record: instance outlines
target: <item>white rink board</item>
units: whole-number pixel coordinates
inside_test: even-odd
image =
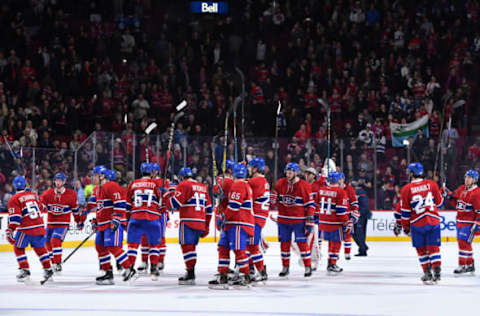
[[[392,237],[395,220],[392,211],[372,211],[372,219],[368,221],[368,225],[367,236],[376,237]],[[443,237],[456,237],[455,222],[456,211],[441,211],[440,214],[443,220],[441,224]],[[87,237],[91,231],[91,227],[87,219],[85,227],[82,231],[75,229],[75,225],[72,223],[69,231],[66,236],[66,241],[80,241]],[[178,212],[171,214],[166,233],[166,238],[177,238],[179,222]],[[0,214],[0,246],[9,244],[7,243],[5,231],[7,227],[8,219],[8,214]],[[269,218],[262,234],[267,237],[274,237],[278,236],[276,223]],[[209,237],[214,237],[215,232],[214,221],[212,218]],[[89,218],[93,218],[93,214],[89,214]],[[276,217],[276,212],[271,213]],[[217,234],[218,239],[218,231]]]
[[[307,315],[334,316],[345,315],[432,316],[477,315],[480,293],[480,276],[457,278],[451,273],[457,264],[457,245],[453,243],[443,243],[441,250],[444,273],[438,286],[424,286],[420,281],[421,271],[415,251],[408,243],[372,242],[369,246],[369,257],[353,257],[350,262],[343,261],[343,254],[339,263],[345,270],[341,276],[326,276],[325,267],[326,246],[323,250],[323,258],[318,272],[315,272],[311,280],[304,280],[303,269],[297,263],[297,256],[292,254],[290,280],[281,280],[277,277],[281,267],[278,243],[272,243],[265,257],[270,279],[266,286],[243,290],[218,291],[207,289],[207,283],[216,271],[217,263],[216,246],[210,243],[201,243],[198,248],[197,286],[179,286],[176,279],[185,271],[179,245],[173,244],[168,245],[165,273],[155,283],[144,275],[132,285],[123,284],[116,275],[116,286],[98,286],[93,283],[98,271],[98,262],[94,248],[82,248],[65,265],[61,276],[54,276],[54,282],[41,287],[16,283],[17,264],[12,252],[0,252],[0,315],[45,315],[49,316],[62,315],[118,315],[277,315],[290,316]],[[27,252],[32,269],[32,279],[39,280],[41,272],[40,264],[32,251]],[[475,258],[479,259],[480,244],[474,244]],[[72,249],[68,249],[63,253],[68,254]],[[353,254],[357,250],[354,245]]]

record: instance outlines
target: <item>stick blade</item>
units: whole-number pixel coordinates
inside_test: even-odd
[[[157,126],[157,124],[155,122],[151,123],[145,130],[145,132],[148,136]]]
[[[176,110],[178,112],[185,108],[187,105],[187,104],[186,100],[184,100],[179,104],[177,105]]]

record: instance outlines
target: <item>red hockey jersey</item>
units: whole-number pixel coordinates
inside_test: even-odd
[[[480,189],[477,185],[467,190],[465,189],[465,185],[461,185],[454,193],[452,199],[456,205],[457,215],[457,227],[463,227],[471,225],[476,222],[480,222]]]
[[[315,201],[316,197],[316,193],[320,188],[321,187],[326,185],[326,183],[325,179],[321,174],[320,177],[315,181],[311,184],[311,197],[312,201]],[[315,216],[318,216],[318,208],[315,207]]]
[[[45,235],[46,232],[41,214],[41,204],[36,193],[28,191],[19,191],[9,199],[8,205],[9,217],[9,228],[14,231],[21,231],[28,235],[38,236],[39,235]]]
[[[254,211],[255,223],[261,227],[265,226],[268,216],[270,207],[270,186],[264,176],[259,176],[248,179],[248,183],[252,189],[253,211]]]
[[[132,181],[127,190],[126,197],[127,217],[139,220],[148,220],[152,221],[160,219],[161,213],[161,205],[162,195],[156,181],[150,178],[143,178]]]
[[[172,209],[179,210],[180,219],[180,223],[183,223],[193,229],[202,231],[207,229],[211,219],[213,212],[211,200],[208,192],[208,188],[203,184],[189,178],[188,180],[182,181],[176,188],[174,193],[169,197],[165,201],[167,208]]]
[[[359,209],[358,199],[355,190],[351,185],[347,184],[346,183],[343,189],[346,192],[348,200],[348,204],[347,213],[350,219],[352,219],[353,217],[354,222],[357,222],[360,216]]]
[[[228,198],[230,190],[231,187],[234,182],[232,178],[228,177],[223,178],[223,176],[218,176],[217,179],[217,183],[218,184],[213,187],[213,192],[216,193],[220,191],[220,187],[223,191],[223,195],[226,197],[220,201],[219,208],[219,213],[224,213],[228,205]]]
[[[434,181],[430,180],[416,179],[402,188],[400,201],[401,205],[402,223],[403,228],[407,228],[411,225],[419,227],[430,225],[438,225],[441,219],[437,209],[443,205],[444,201],[438,186]]]
[[[255,221],[252,206],[252,189],[245,180],[236,180],[230,188],[228,198],[228,206],[224,213],[225,217],[225,224],[224,229],[225,231],[232,227],[239,226],[245,230],[249,236],[253,236],[254,234]]]
[[[101,232],[110,226],[112,219],[116,219],[125,225],[126,223],[126,202],[120,186],[116,182],[110,181],[102,185],[100,191],[98,186],[95,187],[87,205],[89,210],[96,208],[96,213],[97,229]]]
[[[288,182],[287,178],[282,178],[277,181],[277,183],[271,197],[272,204],[276,204],[278,211],[278,223],[287,224],[296,224],[304,222],[307,216],[313,216],[315,212],[315,205],[311,195],[311,188],[309,183],[304,180],[300,179],[296,182],[292,184]]]
[[[347,210],[348,208],[348,200],[347,193],[341,188],[337,186],[327,186],[325,185],[320,187],[316,194],[315,203],[317,207],[319,215],[319,230],[324,231],[334,231],[342,227],[349,219]]]
[[[75,214],[78,212],[78,208],[77,197],[75,191],[71,189],[65,188],[60,192],[58,192],[53,188],[47,190],[40,196],[40,200],[45,207],[48,212],[48,216],[47,225],[48,228],[63,227],[68,227],[70,223],[71,219],[71,213]]]

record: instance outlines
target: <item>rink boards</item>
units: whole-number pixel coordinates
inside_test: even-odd
[[[368,222],[367,233],[367,241],[410,241],[410,238],[404,235],[396,238],[393,233],[395,222],[392,210],[373,210],[372,217]],[[442,240],[447,242],[452,241],[456,241],[455,219],[456,215],[456,211],[441,211],[440,214],[442,218],[441,226],[442,232]],[[75,247],[92,232],[92,228],[87,220],[84,230],[77,230],[72,222],[71,227],[66,236],[64,246],[67,247]],[[167,242],[178,243],[178,233],[179,221],[178,212],[171,214],[166,233]],[[13,248],[7,243],[5,231],[8,225],[8,213],[0,214],[0,251],[9,251]],[[268,241],[277,241],[277,224],[269,218],[263,232],[263,234]],[[219,235],[214,226],[214,220],[211,220],[210,234],[205,238],[200,241],[204,242],[214,242],[218,240]],[[91,237],[85,244],[85,246],[94,246],[94,237]],[[276,217],[276,212],[272,212],[273,217]],[[44,218],[46,221],[46,213]],[[480,240],[477,237],[476,241]]]

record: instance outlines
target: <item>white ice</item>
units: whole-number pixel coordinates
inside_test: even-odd
[[[17,266],[14,254],[9,252],[0,252],[0,315],[178,315],[383,315],[460,315],[478,315],[480,308],[480,276],[454,277],[452,273],[457,264],[457,243],[443,243],[442,248],[443,272],[441,283],[434,286],[423,285],[420,281],[421,272],[414,249],[406,242],[390,243],[370,243],[369,257],[353,257],[349,263],[342,258],[339,263],[345,270],[339,277],[326,275],[325,248],[320,268],[309,281],[303,277],[303,268],[298,265],[296,258],[292,253],[291,274],[288,280],[280,280],[278,276],[281,267],[278,243],[272,243],[265,257],[270,279],[266,285],[245,290],[232,290],[224,291],[208,289],[207,284],[216,272],[217,260],[216,246],[211,243],[201,243],[198,248],[197,286],[179,286],[176,279],[185,272],[179,245],[168,244],[165,272],[156,283],[146,276],[141,277],[132,285],[124,284],[117,275],[115,286],[98,286],[93,283],[98,271],[98,264],[94,248],[83,248],[67,262],[61,275],[56,275],[53,282],[43,286],[32,286],[16,283]],[[32,271],[32,279],[39,280],[42,272],[37,258],[33,252],[27,252]],[[480,252],[480,245],[474,244],[476,253]],[[63,254],[68,254],[72,249],[66,249]]]

